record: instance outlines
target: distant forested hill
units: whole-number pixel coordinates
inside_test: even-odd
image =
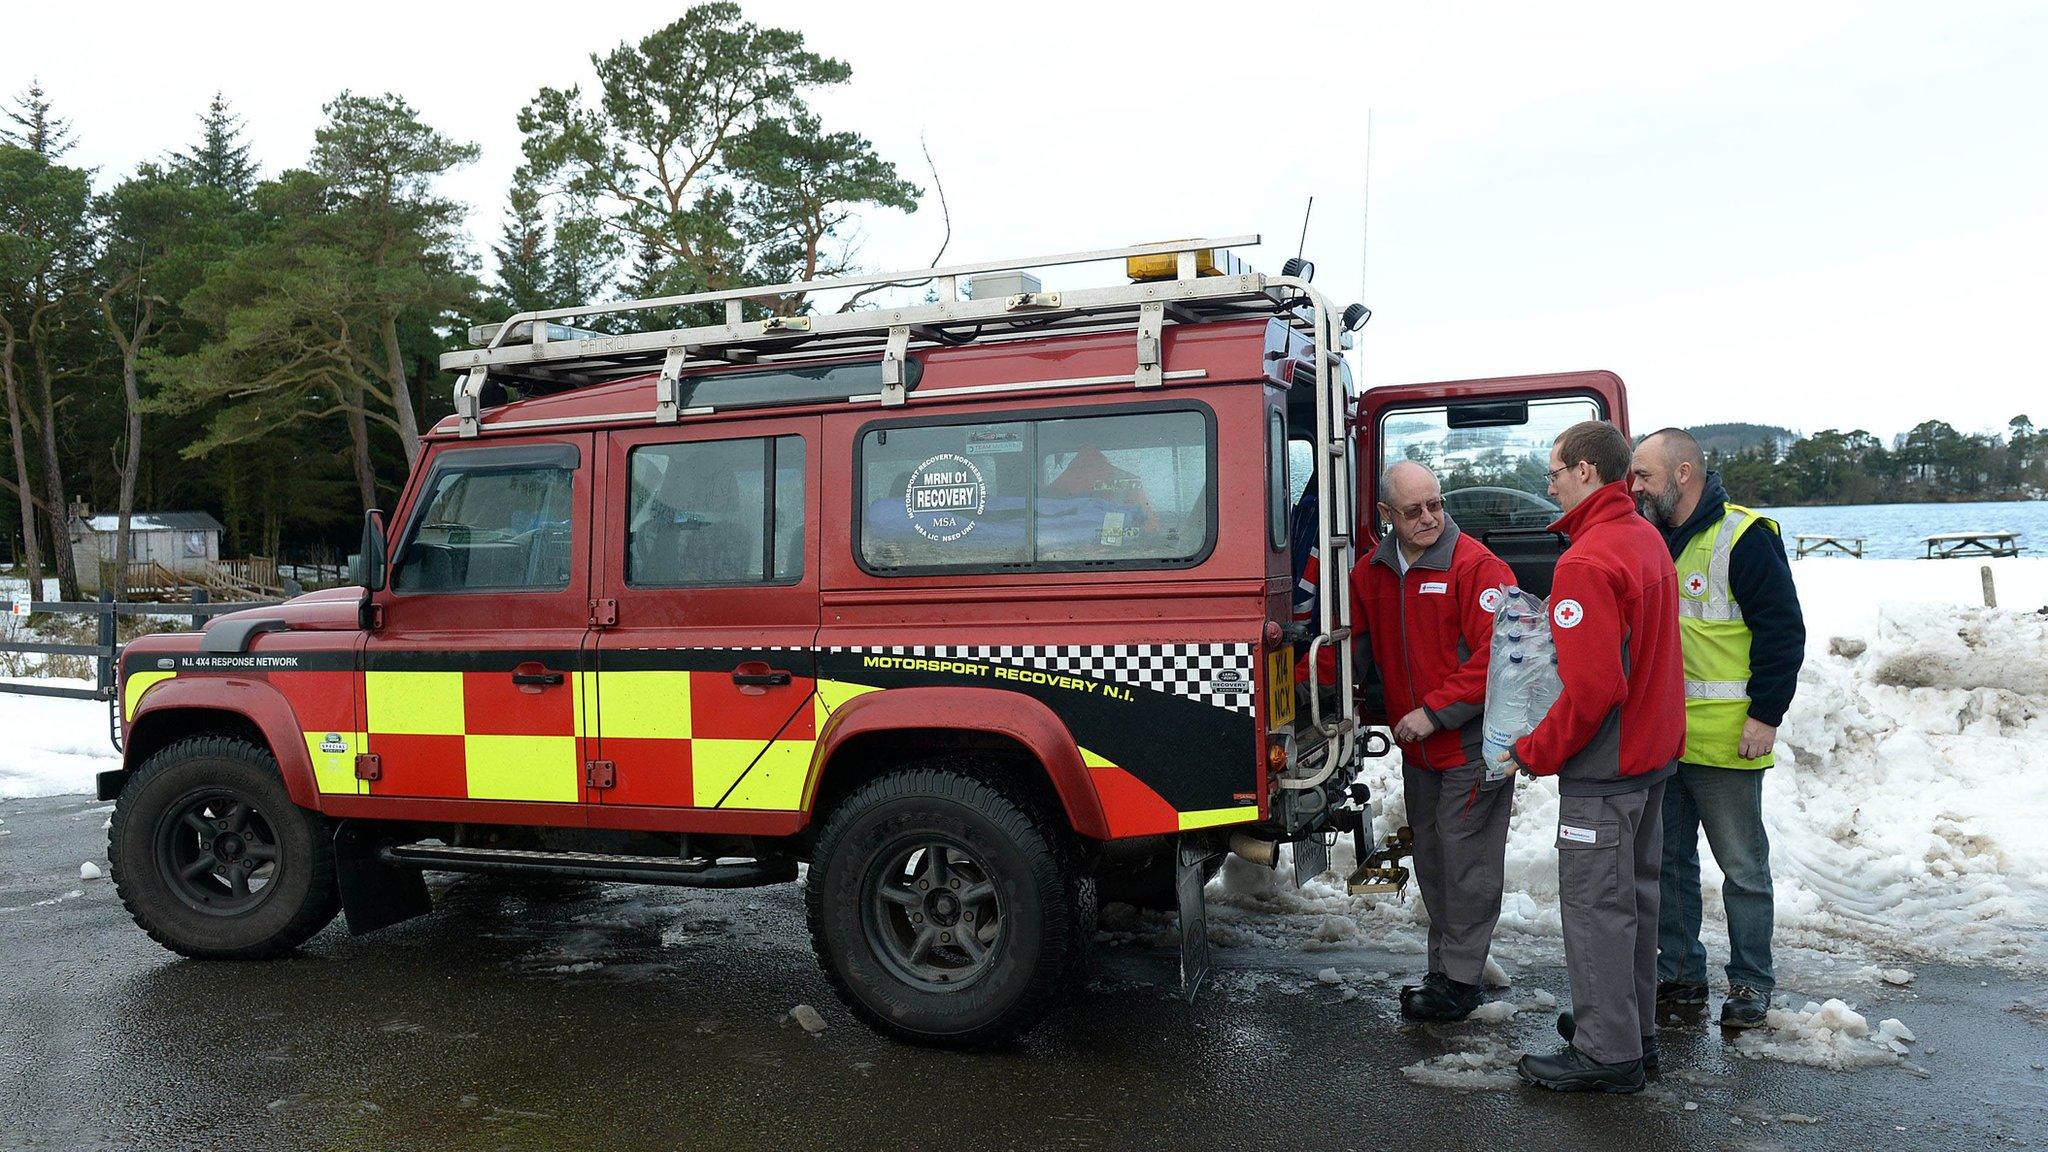
[[[1799,437],[1795,431],[1777,426],[1735,422],[1694,426],[1688,429],[1707,454],[1725,456],[1757,453],[1760,449],[1769,448],[1761,454],[1772,460],[1780,458]]]

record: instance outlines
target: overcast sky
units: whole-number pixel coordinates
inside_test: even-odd
[[[2004,3],[1536,4],[1123,4],[744,4],[751,19],[801,30],[812,48],[852,64],[852,83],[813,99],[830,129],[857,129],[922,185],[919,133],[926,135],[953,207],[952,262],[1048,253],[1179,237],[1263,233],[1266,245],[1243,254],[1268,271],[1294,252],[1307,199],[1316,198],[1306,244],[1324,289],[1375,309],[1356,361],[1368,385],[1602,367],[1627,380],[1636,428],[1732,420],[1895,433],[1931,416],[1988,431],[2022,410],[2048,423],[2043,317],[2048,288],[2048,5]],[[80,138],[69,162],[98,167],[102,184],[195,137],[198,114],[217,87],[232,101],[266,174],[304,161],[323,102],[341,90],[401,92],[439,130],[482,145],[482,161],[449,179],[445,191],[471,205],[480,248],[495,236],[519,144],[515,115],[541,85],[591,84],[589,57],[679,15],[680,4],[169,4],[11,5],[0,40],[0,82],[11,95],[37,76]],[[863,260],[877,270],[925,264],[941,235],[935,198],[921,212],[867,218]],[[1368,107],[1372,112],[1369,246],[1365,244]]]

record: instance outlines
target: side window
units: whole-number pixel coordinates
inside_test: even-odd
[[[804,446],[801,436],[649,445],[631,452],[626,579],[633,586],[660,586],[752,584],[799,579],[803,570]]]
[[[872,429],[860,441],[860,558],[871,571],[1033,567],[1053,565],[1158,567],[1197,560],[1210,546],[1213,518],[1213,465],[1208,421],[1204,413],[1181,408],[1137,413]]]
[[[1315,477],[1315,454],[1312,442],[1305,439],[1293,439],[1288,442],[1290,494],[1290,506],[1298,505],[1307,487]]]
[[[1558,505],[1548,497],[1547,459],[1556,436],[1575,423],[1603,416],[1597,401],[1589,397],[1573,396],[1529,400],[1524,421],[1464,426],[1455,405],[1396,409],[1382,416],[1379,432],[1381,467],[1407,458],[1431,467],[1440,481],[1446,509],[1462,530],[1478,535],[1494,529],[1543,529],[1561,514]]]
[[[479,455],[476,466],[446,465],[435,468],[391,583],[398,592],[415,593],[564,589],[569,585],[572,563],[572,504],[574,462],[494,465]]]

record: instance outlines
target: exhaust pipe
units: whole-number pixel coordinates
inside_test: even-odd
[[[1231,852],[1253,864],[1270,869],[1277,864],[1278,841],[1258,839],[1241,832],[1230,834],[1228,845]]]

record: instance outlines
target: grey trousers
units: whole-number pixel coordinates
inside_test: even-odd
[[[1483,765],[1474,762],[1443,772],[1404,765],[1403,780],[1417,881],[1428,916],[1428,968],[1460,983],[1479,983],[1502,904],[1505,853],[1515,776],[1474,789],[1482,781]]]
[[[1656,974],[1662,840],[1662,804],[1666,781],[1647,789],[1609,796],[1561,796],[1557,842],[1563,935],[1576,1030],[1572,1045],[1596,1061],[1613,1064],[1642,1058],[1641,1038],[1656,1035]]]

